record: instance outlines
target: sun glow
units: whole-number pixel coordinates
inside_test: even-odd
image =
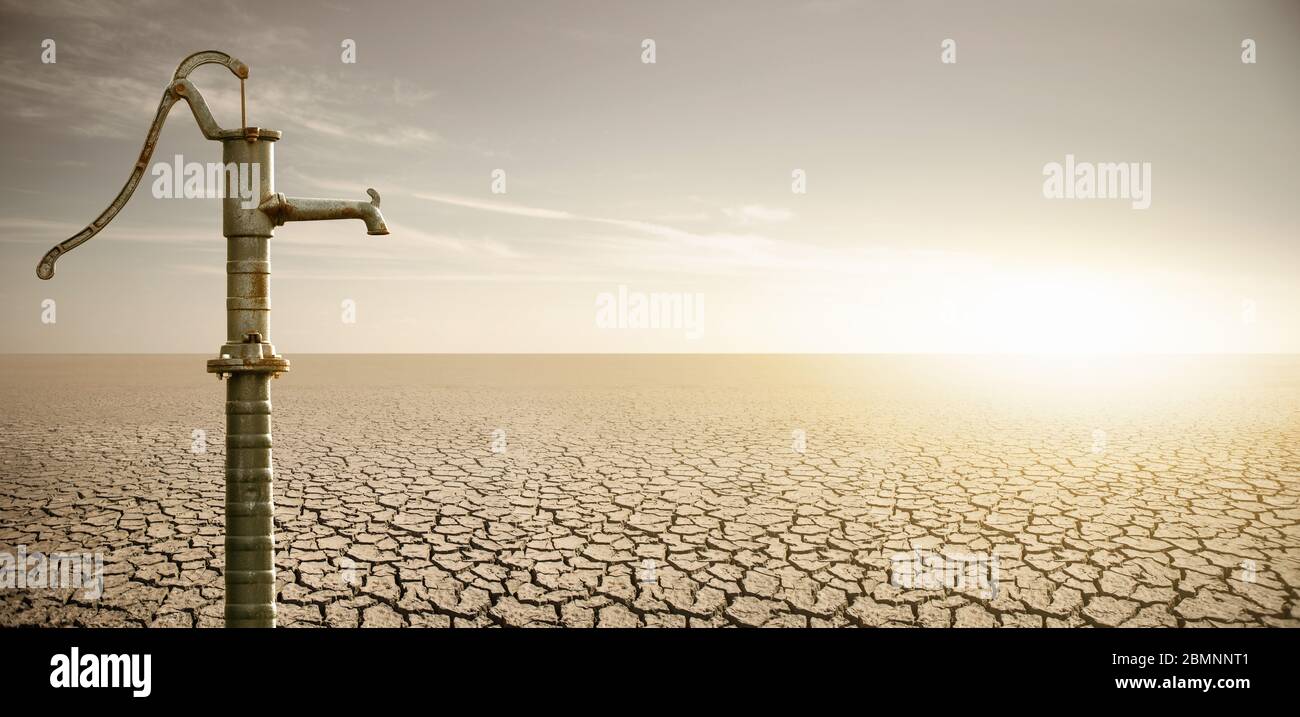
[[[971,288],[964,312],[972,334],[967,337],[976,351],[1053,354],[1073,354],[1112,353],[1139,350],[1174,350],[1177,337],[1189,328],[1186,316],[1178,316],[1177,307],[1146,290],[1103,278],[1059,275],[1051,278],[1024,278],[1003,280],[994,287]]]
[[[860,292],[855,310],[840,311],[826,326],[841,318],[848,320],[858,342],[840,350],[939,353],[984,353],[1077,355],[1147,353],[1223,352],[1246,347],[1252,327],[1242,319],[1238,295],[1224,287],[1193,286],[1189,281],[1157,277],[1146,279],[1129,274],[1036,268],[998,269],[949,265],[940,271],[922,270],[903,272]]]

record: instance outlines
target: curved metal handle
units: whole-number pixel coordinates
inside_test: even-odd
[[[226,67],[242,81],[248,77],[249,71],[247,65],[223,52],[209,50],[192,54],[181,62],[174,74],[172,82],[165,91],[131,175],[114,200],[93,222],[76,234],[53,247],[42,257],[37,268],[38,278],[49,281],[54,275],[55,263],[59,257],[94,237],[117,215],[132,195],[144,174],[155,148],[164,122],[172,106],[180,99],[186,100],[207,139],[217,139],[223,131],[217,126],[201,96],[187,78],[194,69],[205,64],[220,64]]]
[[[224,52],[213,50],[207,50],[194,53],[182,60],[173,76],[173,81],[187,78],[190,73],[198,67],[207,64],[221,64],[227,68],[240,79],[247,79],[249,72],[247,65]]]

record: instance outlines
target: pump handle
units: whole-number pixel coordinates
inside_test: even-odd
[[[94,221],[79,232],[50,249],[43,257],[36,268],[39,279],[46,280],[53,278],[55,261],[61,256],[94,237],[117,215],[132,195],[144,174],[155,148],[164,122],[172,106],[181,98],[187,101],[205,137],[217,140],[224,131],[214,121],[201,95],[187,78],[194,69],[205,64],[222,64],[242,81],[248,77],[249,69],[247,65],[223,52],[208,50],[191,54],[181,62],[163,95],[138,159],[126,183],[113,201]]]

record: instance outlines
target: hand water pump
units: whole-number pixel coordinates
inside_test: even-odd
[[[361,219],[372,236],[388,234],[375,189],[368,189],[370,202],[288,197],[274,191],[274,142],[282,138],[279,131],[247,126],[243,84],[250,72],[245,64],[221,51],[202,51],[182,60],[164,94],[138,159],[127,182],[108,208],[86,228],[49,250],[36,267],[40,279],[51,279],[58,258],[95,236],[118,214],[135,190],[147,168],[170,108],[181,99],[187,102],[205,138],[222,143],[226,182],[222,205],[223,233],[227,241],[227,336],[218,358],[207,361],[207,371],[226,378],[226,456],[225,619],[228,627],[272,627],[276,624],[270,379],[289,370],[289,364],[269,341],[269,250],[274,228],[290,221]],[[230,70],[241,82],[241,128],[224,130],[216,124],[204,100],[187,75],[204,64],[219,64]],[[251,196],[241,196],[233,185],[232,168],[252,168]]]

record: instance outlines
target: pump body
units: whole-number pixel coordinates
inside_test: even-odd
[[[270,380],[290,368],[288,361],[277,355],[270,341],[270,243],[274,222],[257,208],[246,209],[246,200],[228,189],[223,200],[223,233],[227,242],[226,341],[218,358],[208,362],[208,371],[226,377],[226,454],[225,619],[228,627],[274,627],[276,622],[276,582],[274,560],[274,504]],[[253,139],[238,138],[223,140],[223,163],[228,167],[259,167],[256,195],[259,200],[274,194],[274,136]]]

